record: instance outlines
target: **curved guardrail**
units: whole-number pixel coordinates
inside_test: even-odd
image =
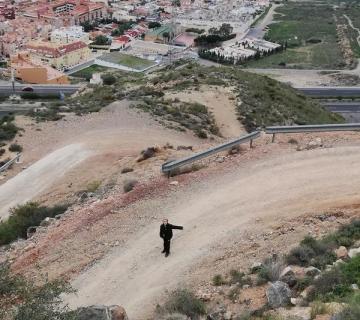
[[[274,126],[266,127],[265,132],[268,134],[273,134],[272,141],[273,143],[275,140],[275,134],[280,133],[295,133],[316,132],[320,132],[343,131],[356,131],[360,130],[360,123],[352,123],[348,124],[336,124],[314,125],[307,125],[285,126]]]
[[[252,141],[260,136],[260,131],[254,131],[254,132],[231,141],[207,150],[203,152],[198,153],[186,158],[178,160],[167,162],[162,165],[162,173],[170,173],[171,171],[180,167],[194,162],[209,156],[222,151],[227,150],[237,145],[242,144],[246,142],[250,142],[250,147],[252,147]]]
[[[4,171],[9,168],[12,164],[19,161],[21,154],[22,153],[18,153],[14,158],[10,160],[2,166],[0,168],[0,173]]]

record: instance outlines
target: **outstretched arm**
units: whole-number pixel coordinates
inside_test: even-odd
[[[183,226],[179,226],[173,225],[170,227],[173,229],[178,229],[183,230]]]

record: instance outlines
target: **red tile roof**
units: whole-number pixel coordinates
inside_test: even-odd
[[[48,45],[47,46],[45,42],[39,45],[35,44],[30,44],[26,46],[29,50],[33,50],[36,52],[49,55],[54,58],[60,57],[68,53],[87,47],[85,43],[81,41],[77,41],[77,42],[70,43],[55,47]]]

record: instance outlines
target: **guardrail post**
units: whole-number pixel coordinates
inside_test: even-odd
[[[16,159],[16,163],[20,163],[20,156],[21,156],[19,153]]]
[[[276,142],[275,141],[275,133],[273,133],[272,138],[272,143]]]
[[[251,138],[250,143],[250,148],[253,148],[253,140]]]

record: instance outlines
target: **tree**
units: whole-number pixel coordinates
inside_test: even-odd
[[[100,35],[96,37],[94,43],[96,45],[107,45],[111,44],[111,40],[107,38],[107,37],[103,35]]]
[[[63,293],[71,293],[75,291],[66,282],[57,280],[53,281],[47,281],[41,286],[37,286],[29,280],[27,280],[21,276],[12,274],[8,263],[0,263],[0,319],[25,320],[45,320],[49,319],[60,320],[76,320],[76,312],[70,312],[67,306],[64,306],[60,296]]]
[[[161,24],[158,22],[149,22],[148,27],[151,29],[161,27]]]
[[[103,83],[106,85],[111,85],[116,83],[116,79],[115,76],[114,76],[110,74],[106,74],[102,76]]]
[[[163,39],[167,39],[165,40],[168,41],[170,40],[170,33],[168,32],[164,32],[162,35]]]
[[[219,29],[218,34],[223,37],[226,37],[233,33],[233,28],[230,24],[224,23],[223,23]]]

